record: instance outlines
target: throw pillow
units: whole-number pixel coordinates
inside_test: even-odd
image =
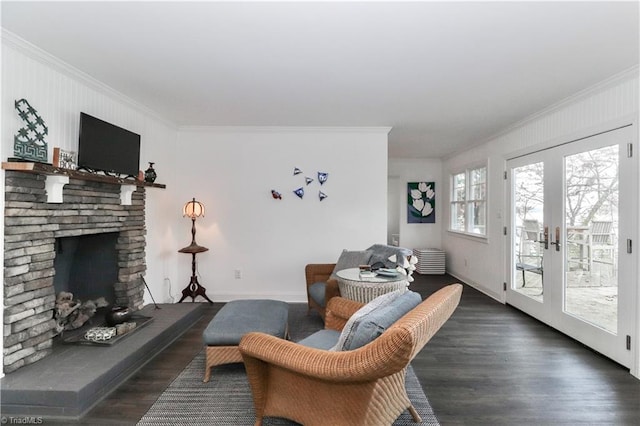
[[[412,255],[412,250],[405,248],[381,244],[375,244],[366,249],[372,251],[372,261],[380,262],[384,263],[386,268],[394,268],[397,266],[403,266],[404,261],[398,262],[398,259]],[[392,256],[396,256],[391,261]]]
[[[407,282],[414,282],[412,275],[416,268],[415,265],[418,261],[414,255],[412,250],[405,248],[381,244],[375,244],[366,249],[372,251],[372,255],[370,261],[373,268],[386,268],[395,269],[407,276]]]
[[[336,351],[346,350],[345,348],[351,345],[351,341],[357,332],[361,319],[373,311],[391,303],[407,290],[402,289],[387,293],[377,297],[362,307],[351,316],[343,328],[337,343],[331,350]]]
[[[344,269],[355,268],[361,265],[369,264],[369,260],[371,257],[372,252],[368,250],[360,251],[353,251],[343,250],[337,262],[331,275],[331,278],[337,279],[336,273],[339,271]]]
[[[407,291],[386,305],[381,306],[361,318],[359,324],[350,339],[346,341],[343,350],[353,350],[366,345],[380,336],[392,325],[408,312],[420,304],[422,300],[417,292]]]

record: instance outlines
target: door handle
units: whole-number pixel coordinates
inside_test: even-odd
[[[551,244],[556,246],[556,251],[560,251],[561,244],[560,241],[560,229],[561,228],[557,227],[555,229],[555,238],[556,242],[552,241]]]
[[[549,247],[549,230],[548,226],[546,226],[544,227],[543,236],[543,240],[540,241],[540,243],[544,244],[544,249],[548,249]]]

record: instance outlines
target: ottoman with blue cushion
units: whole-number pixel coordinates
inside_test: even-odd
[[[203,332],[203,338],[206,349],[206,361],[204,382],[208,382],[211,374],[211,368],[217,365],[242,362],[242,357],[238,348],[240,340],[244,334],[255,331],[265,333],[282,338],[288,338],[288,304],[282,301],[265,299],[254,299],[252,300],[237,300],[226,303],[214,317]]]

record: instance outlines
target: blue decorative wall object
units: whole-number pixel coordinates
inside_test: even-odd
[[[299,167],[294,167],[293,172],[294,179],[298,180],[304,177],[304,184],[308,187],[313,184],[316,180],[309,176],[304,176],[303,172]],[[324,185],[328,178],[328,172],[317,172],[317,177],[317,181],[320,185]],[[303,199],[305,193],[304,186],[301,186],[296,189],[291,190],[298,198]],[[271,189],[271,194],[272,198],[278,200],[282,200],[282,194],[274,189]],[[328,197],[326,193],[322,191],[319,191],[318,194],[319,201],[322,201]],[[296,186],[301,185],[299,180]],[[300,175],[301,176],[298,178],[294,176]]]
[[[44,138],[48,133],[48,129],[44,121],[33,107],[28,103],[26,99],[15,100],[15,107],[19,116],[25,123],[25,127],[20,128],[14,139],[14,156],[21,159],[39,162],[47,162],[48,158],[48,153],[47,144]]]
[[[328,178],[328,173],[322,172],[318,172],[318,180],[322,186],[326,182]]]

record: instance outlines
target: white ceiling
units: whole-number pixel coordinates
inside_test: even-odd
[[[389,153],[391,157],[443,157],[479,143],[516,122],[587,87],[638,64],[639,43],[638,2],[317,2],[30,2],[1,1],[3,27],[180,125],[221,126],[391,126]]]

